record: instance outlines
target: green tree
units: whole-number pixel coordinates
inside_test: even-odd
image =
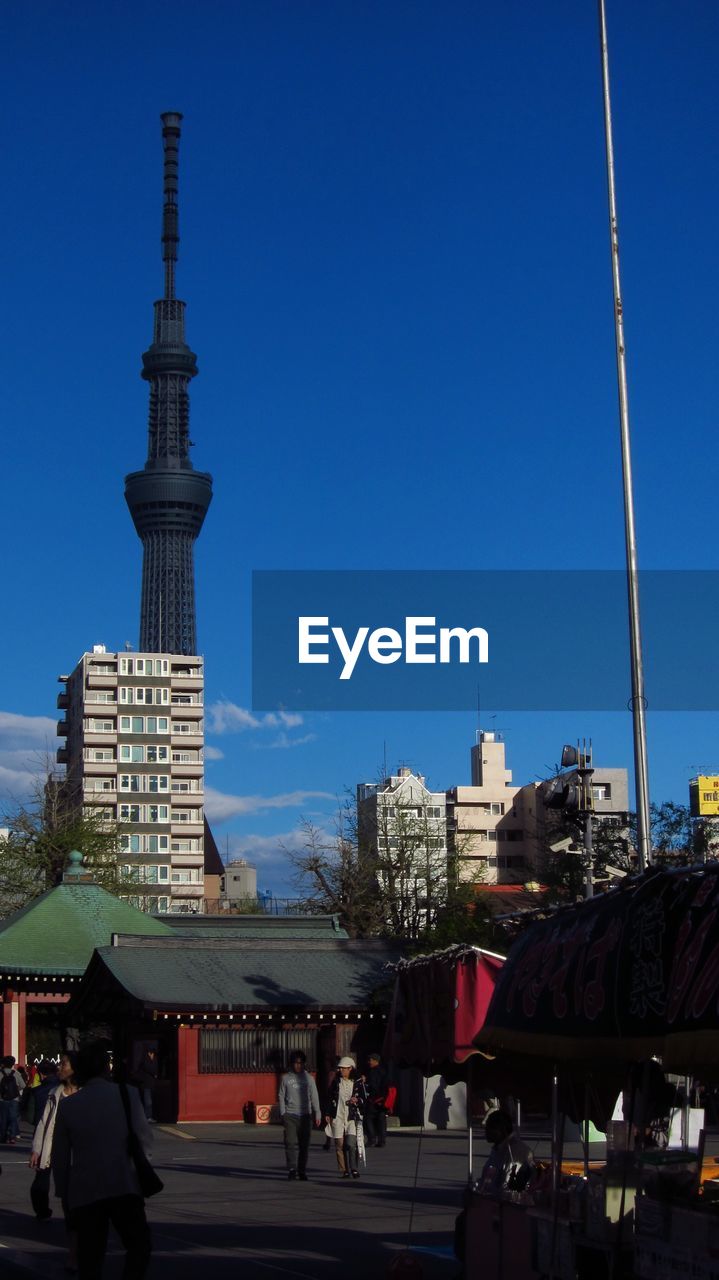
[[[670,801],[650,805],[652,863],[664,867],[681,866],[703,861],[717,855],[717,833],[712,821],[693,818],[689,807]],[[551,900],[571,900],[584,897],[585,867],[583,855],[583,829],[577,817],[555,810],[544,840],[542,877]],[[625,826],[595,818],[593,826],[594,876],[600,883],[609,877],[607,867],[618,868],[628,873],[637,872],[636,841],[636,815],[629,812]],[[573,839],[573,849],[553,851],[551,846],[568,837]]]
[[[71,851],[78,850],[83,853],[85,864],[99,884],[111,892],[118,892],[123,883],[118,863],[119,828],[94,808],[83,809],[67,794],[62,777],[50,772],[38,780],[29,802],[2,816],[9,833],[0,838],[0,916],[20,908],[33,898],[60,883]]]

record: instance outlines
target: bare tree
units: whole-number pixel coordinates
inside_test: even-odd
[[[389,936],[420,946],[438,946],[458,942],[488,942],[491,931],[489,911],[478,901],[473,885],[461,877],[462,854],[455,850],[448,860],[443,823],[423,806],[394,798],[393,805],[377,805],[376,820],[371,820],[349,798],[340,808],[330,833],[303,819],[303,848],[285,850],[295,870],[295,881],[307,910],[337,913],[351,937]]]

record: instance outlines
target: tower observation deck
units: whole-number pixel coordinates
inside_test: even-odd
[[[148,453],[144,469],[125,476],[125,496],[137,532],[143,544],[143,563],[139,652],[190,655],[197,653],[193,550],[212,497],[212,477],[194,470],[189,457],[189,382],[198,372],[195,355],[185,343],[184,318],[185,303],[175,298],[175,272],[179,234],[178,207],[178,159],[181,113],[171,112],[162,114],[164,158],[164,197],[162,239],[164,270],[164,297],[154,303],[154,340],[143,356],[142,377],[150,383]]]

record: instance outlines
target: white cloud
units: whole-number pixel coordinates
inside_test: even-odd
[[[302,745],[316,740],[317,735],[313,733],[309,733],[295,739],[283,732],[270,742],[253,744],[259,749],[287,749]]]
[[[35,789],[38,779],[44,775],[48,765],[54,766],[56,744],[56,721],[48,717],[35,717],[0,711],[0,790],[9,804],[24,799]]]
[[[295,852],[303,849],[306,837],[300,829],[293,829],[289,831],[270,836],[255,834],[229,836],[227,860],[238,857],[242,857],[257,865],[282,863],[285,857],[285,851]]]
[[[261,716],[257,716],[247,709],[225,700],[211,704],[207,709],[208,723],[208,731],[216,734],[273,729],[287,730],[298,727],[303,724],[303,716],[283,711],[266,713]]]
[[[223,793],[212,788],[205,788],[205,807],[208,819],[212,821],[220,821],[247,814],[253,814],[275,809],[292,808],[302,808],[310,799],[335,799],[331,793],[320,791],[297,791],[267,796],[250,795],[246,796],[236,796]]]
[[[219,760],[224,759],[224,754],[220,749],[210,745],[206,745],[204,749],[205,759],[208,760]]]
[[[32,717],[19,714],[0,711],[0,748],[9,742],[12,746],[27,745],[32,745],[36,747],[43,747],[49,738],[54,738],[56,729],[56,721],[48,717]]]

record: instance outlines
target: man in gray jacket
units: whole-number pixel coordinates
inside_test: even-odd
[[[280,1115],[283,1121],[286,1157],[289,1180],[307,1180],[306,1168],[311,1136],[313,1119],[318,1126],[321,1122],[321,1115],[318,1092],[314,1079],[305,1069],[306,1055],[298,1050],[290,1056],[290,1070],[281,1077],[278,1099]]]
[[[99,1043],[85,1046],[78,1055],[77,1077],[83,1086],[79,1093],[65,1099],[58,1111],[52,1149],[52,1167],[56,1190],[70,1214],[78,1233],[78,1280],[100,1280],[107,1243],[109,1224],[113,1225],[126,1251],[124,1280],[143,1280],[150,1260],[151,1244],[142,1195],[134,1164],[129,1153],[127,1119],[120,1089],[110,1078],[109,1057],[106,1047]],[[131,1087],[128,1091],[132,1126],[146,1153],[151,1145],[151,1135],[137,1091]]]

